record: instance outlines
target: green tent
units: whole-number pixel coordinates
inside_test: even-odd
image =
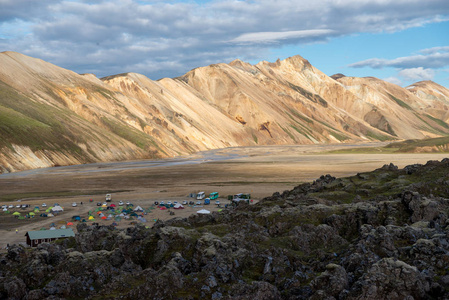
[[[21,215],[20,212],[15,212],[11,215],[16,216],[20,216]]]
[[[35,216],[35,213],[34,212],[30,212],[29,215],[31,216]]]

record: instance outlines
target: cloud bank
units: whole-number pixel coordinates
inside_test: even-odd
[[[432,80],[436,74],[436,69],[442,69],[447,66],[449,66],[449,46],[441,46],[421,50],[419,55],[414,55],[392,59],[384,59],[374,58],[350,64],[349,67],[358,68],[367,67],[376,68],[374,69],[390,67],[397,68],[398,72],[398,76],[407,81],[411,81]],[[398,78],[391,77],[386,80],[395,83],[400,81]]]
[[[43,59],[80,73],[91,73],[104,76],[130,71],[142,73],[153,79],[178,76],[195,67],[213,63],[230,61],[236,58],[250,60],[263,58],[273,48],[291,44],[300,45],[325,41],[329,38],[367,32],[394,32],[431,23],[447,20],[449,15],[449,2],[445,0],[350,0],[280,1],[264,0],[245,1],[233,0],[197,1],[75,0],[49,0],[45,1],[25,0],[0,0],[0,51],[15,51]],[[399,58],[394,61],[373,59],[353,64],[352,67],[368,66],[378,68],[388,65],[401,68],[433,68],[442,62],[447,63],[449,54],[446,48],[425,51],[415,57]]]

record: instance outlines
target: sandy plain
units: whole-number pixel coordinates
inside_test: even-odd
[[[348,148],[381,146],[385,143],[355,144],[245,147],[221,149],[198,153],[190,156],[156,161],[135,161],[82,165],[41,169],[0,175],[0,204],[30,204],[30,209],[10,209],[11,213],[17,211],[24,215],[36,206],[41,207],[42,203],[49,205],[57,203],[64,207],[65,211],[52,218],[33,217],[29,219],[19,220],[8,214],[0,213],[0,248],[16,243],[25,244],[25,233],[30,230],[48,229],[51,223],[55,223],[58,228],[70,220],[74,214],[87,219],[87,213],[96,209],[98,202],[104,202],[106,193],[111,193],[114,205],[121,201],[128,201],[145,209],[154,206],[154,201],[192,201],[188,194],[201,191],[210,192],[219,192],[222,206],[227,203],[226,196],[240,192],[251,193],[254,203],[261,199],[274,193],[291,189],[301,183],[312,181],[324,174],[342,177],[373,170],[386,164],[393,163],[401,168],[407,165],[441,159],[449,157],[448,153],[415,154],[330,154],[325,151]],[[158,219],[164,220],[175,217],[187,217],[203,208],[213,211],[221,209],[212,203],[208,206],[196,207],[188,206],[184,209],[174,211],[175,215],[170,215],[169,211],[155,208],[145,216],[149,227]],[[131,226],[131,222],[123,219],[119,223],[119,227]],[[98,219],[94,222],[108,225],[113,222]],[[71,207],[73,202],[77,202],[77,207]]]

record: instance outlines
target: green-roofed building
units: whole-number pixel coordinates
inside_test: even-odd
[[[25,235],[27,238],[27,244],[32,247],[35,247],[41,243],[54,241],[54,240],[67,238],[70,237],[75,237],[75,234],[71,228],[66,229],[45,230],[33,231],[28,231]]]

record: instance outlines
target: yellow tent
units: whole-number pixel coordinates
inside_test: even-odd
[[[92,216],[89,216],[88,220],[94,220],[96,219]]]

